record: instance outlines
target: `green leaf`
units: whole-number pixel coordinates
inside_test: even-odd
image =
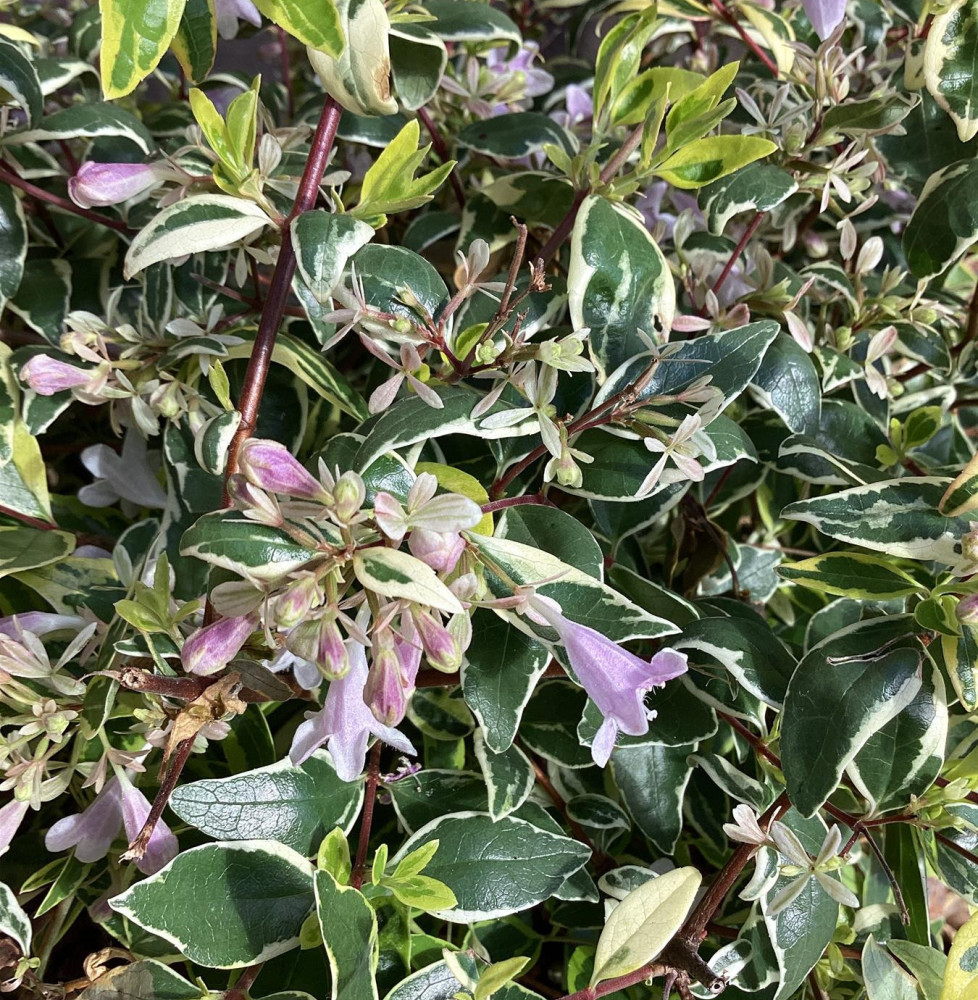
[[[978,134],[978,82],[975,78],[975,53],[978,48],[978,4],[973,0],[956,0],[934,18],[924,48],[923,76],[927,88],[938,104],[946,110],[956,124],[960,141],[966,142]]]
[[[575,222],[571,240],[571,256],[568,274],[568,309],[575,329],[590,328],[589,344],[603,370],[610,373],[646,347],[635,331],[641,330],[652,338],[671,329],[676,307],[675,289],[668,263],[643,223],[625,210],[598,196],[591,196],[584,201]]]
[[[264,16],[281,27],[304,44],[323,51],[338,57],[345,46],[345,41],[337,9],[332,0],[256,0],[255,5]]]
[[[752,617],[713,617],[699,619],[686,625],[680,637],[671,641],[671,645],[678,649],[691,650],[708,656],[716,660],[748,691],[765,703],[775,708],[780,708],[795,667],[795,659],[790,651],[762,620]]]
[[[183,852],[159,872],[108,901],[112,909],[144,929],[174,944],[190,961],[212,968],[240,968],[270,959],[297,946],[301,926],[314,907],[312,867],[299,853],[270,841],[245,841],[226,844],[207,844]]]
[[[912,942],[894,938],[887,942],[887,948],[912,972],[920,986],[924,1000],[939,1000],[940,993],[946,969],[947,957],[941,950]]]
[[[554,144],[573,155],[575,143],[568,132],[547,115],[528,111],[504,114],[471,123],[460,130],[456,137],[459,144],[484,155],[510,159],[520,159],[541,150],[548,144]]]
[[[978,511],[978,455],[974,455],[969,461],[965,467],[947,488],[938,505],[939,512],[948,517],[954,517],[971,514]]]
[[[523,804],[532,792],[535,782],[535,776],[532,764],[523,752],[515,745],[498,754],[489,749],[480,731],[476,731],[474,741],[474,751],[486,782],[490,815],[496,820],[508,815]]]
[[[416,172],[427,157],[431,144],[419,149],[420,127],[417,120],[410,120],[369,168],[362,183],[359,205],[350,213],[355,217],[376,227],[383,225],[387,214],[417,208],[431,201],[434,193],[442,184],[455,165],[455,161],[448,161],[428,173],[415,177]]]
[[[820,144],[831,145],[842,140],[842,136],[855,137],[880,134],[893,131],[895,126],[906,119],[916,102],[917,97],[906,98],[900,94],[888,94],[884,96],[852,101],[844,101],[828,109],[822,119],[822,128],[817,140]]]
[[[477,609],[472,618],[473,638],[466,652],[461,671],[461,683],[466,703],[479,721],[487,748],[496,753],[501,753],[511,746],[527,703],[550,659],[550,653],[543,645],[529,638],[511,623],[487,609]]]
[[[429,102],[437,91],[447,63],[447,51],[443,41],[422,25],[399,23],[391,28],[389,41],[391,61],[391,72],[400,104],[408,110],[416,110]]]
[[[654,173],[680,189],[694,189],[710,183],[776,151],[778,147],[769,140],[754,136],[721,135],[697,139],[682,146],[662,163],[656,166]]]
[[[437,20],[429,28],[445,41],[464,42],[507,41],[518,45],[522,43],[522,37],[519,30],[512,20],[499,10],[486,3],[473,0],[426,0],[420,7]]]
[[[782,719],[781,758],[789,795],[794,806],[804,816],[812,816],[837,786],[846,767],[875,732],[882,728],[914,701],[921,688],[922,651],[917,644],[893,648],[880,647],[875,631],[861,632],[849,639],[845,654],[836,651],[838,641],[835,637],[819,645],[799,663],[785,695]]]
[[[444,883],[455,893],[458,907],[435,915],[452,923],[462,923],[499,917],[526,909],[549,898],[568,877],[580,869],[590,857],[589,850],[573,839],[546,832],[512,815],[495,821],[486,813],[466,812],[443,816],[428,824],[411,837],[394,858],[394,862],[434,838],[439,841],[438,851],[426,868],[427,875]]]
[[[126,255],[124,271],[127,279],[154,263],[194,253],[226,248],[253,235],[272,223],[271,218],[253,202],[225,195],[206,194],[187,197],[166,208],[136,235]]]
[[[688,762],[691,746],[670,747],[653,743],[642,746],[617,748],[611,756],[611,770],[623,801],[636,825],[661,854],[672,855],[682,828],[682,810],[684,794],[693,768]]]
[[[798,186],[791,173],[773,165],[755,163],[747,166],[726,177],[702,189],[699,194],[699,201],[710,232],[720,236],[731,219],[746,211],[764,212],[769,211],[782,203],[796,191]]]
[[[821,382],[811,357],[788,334],[779,334],[766,352],[760,367],[751,384],[755,396],[777,413],[789,429],[796,432],[814,433],[818,429],[821,416]]]
[[[110,100],[126,96],[153,71],[168,48],[179,26],[186,0],[99,0],[102,29],[102,38],[100,60],[102,86],[105,97]]]
[[[299,274],[318,302],[324,304],[331,302],[333,290],[340,280],[349,258],[369,242],[374,236],[373,228],[347,215],[334,214],[319,209],[300,214],[290,225]]]
[[[215,0],[186,0],[183,14],[171,47],[189,81],[193,83],[200,83],[208,75],[213,67],[217,49],[217,20],[214,6]]]
[[[30,919],[19,903],[15,894],[11,888],[4,883],[0,882],[0,933],[9,937],[17,944],[23,956],[29,956],[31,951],[32,927]]]
[[[351,113],[366,116],[396,114],[397,104],[390,91],[389,19],[382,0],[335,0],[343,36],[347,43],[339,54],[308,50],[309,59],[325,90],[343,107]]]
[[[75,537],[67,532],[52,530],[47,531],[23,526],[15,527],[0,527],[0,578],[60,561],[68,557],[75,547]]]
[[[362,281],[366,302],[381,312],[388,312],[417,323],[420,310],[422,316],[435,317],[448,300],[449,294],[445,283],[435,268],[421,256],[405,248],[378,244],[368,244],[351,257],[351,272],[354,267],[358,278]],[[337,297],[342,298],[342,284],[336,288]]]
[[[270,766],[220,779],[206,779],[179,785],[170,799],[170,806],[178,816],[208,836],[218,840],[229,841],[260,839],[279,842],[303,854],[308,854],[334,826],[349,832],[359,811],[363,795],[362,783],[340,781],[325,753],[318,752],[300,766],[293,766],[287,758]]]
[[[893,561],[866,553],[846,552],[834,552],[793,563],[779,565],[777,572],[785,579],[821,593],[865,600],[888,600],[927,592],[927,588],[918,583],[905,571],[893,565]]]
[[[364,896],[355,888],[339,885],[328,871],[317,871],[314,876],[316,907],[321,932],[328,956],[331,975],[331,1000],[376,1000],[378,995],[375,977],[378,963],[378,931],[376,914]]]
[[[72,286],[72,268],[67,260],[55,259],[28,259],[24,265],[23,278],[15,294],[6,304],[9,309],[24,320],[27,325],[40,334],[53,346],[59,346],[65,316],[68,312]],[[0,287],[4,281],[0,275]],[[0,273],[4,267],[0,263]]]
[[[853,488],[824,496],[792,503],[782,510],[781,517],[810,523],[820,532],[838,540],[901,558],[932,561],[951,567],[956,574],[968,572],[969,563],[962,553],[960,539],[971,527],[971,517],[945,517],[939,511],[939,506],[947,488],[948,480],[930,477],[908,477]]]
[[[0,311],[11,297],[15,295],[20,287],[25,265],[28,237],[25,217],[20,198],[12,186],[0,184]]]
[[[103,974],[80,994],[79,1000],[133,1000],[136,996],[148,1000],[201,1000],[201,988],[189,982],[172,969],[158,961],[151,959],[143,959],[132,963],[112,968]]]
[[[42,118],[38,127],[10,134],[4,139],[6,144],[13,145],[80,138],[120,137],[130,140],[148,156],[156,146],[151,134],[144,124],[132,113],[111,103],[90,103],[78,103]]]
[[[691,908],[703,877],[694,867],[675,868],[652,879],[626,896],[611,913],[598,941],[590,985],[629,974],[656,958],[680,928]]]
[[[978,239],[978,159],[968,159],[955,162],[933,174],[926,182],[903,234],[903,249],[910,269],[916,277],[923,280],[940,274],[961,257]]]
[[[26,113],[28,123],[32,128],[43,113],[43,98],[40,81],[33,61],[25,55],[21,47],[0,36],[0,92],[7,92]]]
[[[944,762],[948,725],[948,710],[944,679],[935,663],[928,656],[923,663],[921,688],[910,704],[894,718],[871,734],[847,768],[847,772],[870,803],[870,812],[876,813],[903,806],[914,796],[922,796],[937,777]]]
[[[200,518],[184,533],[180,543],[180,555],[198,558],[209,564],[231,570],[249,579],[262,580],[275,580],[298,568],[315,556],[315,553],[300,546],[279,530],[242,517],[234,512],[215,511]]]
[[[458,600],[428,565],[403,551],[377,547],[362,549],[356,552],[353,559],[353,567],[356,577],[365,588],[388,598],[407,600],[451,614],[460,613],[464,610]]]

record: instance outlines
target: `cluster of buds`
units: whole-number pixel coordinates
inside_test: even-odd
[[[177,420],[186,415],[194,428],[223,412],[191,386],[174,380],[166,371],[174,355],[181,356],[198,353],[202,371],[209,370],[216,343],[224,350],[241,342],[240,338],[212,330],[222,316],[218,306],[205,317],[205,328],[187,319],[138,327],[122,322],[115,324],[83,311],[70,312],[66,319],[67,330],[60,339],[60,351],[76,360],[69,361],[46,353],[34,354],[21,368],[20,377],[33,392],[46,397],[69,391],[76,400],[88,405],[113,404],[112,419],[117,432],[125,424],[134,425],[145,438],[158,433],[160,419]]]
[[[300,758],[327,741],[337,760],[353,746],[353,760],[344,773],[358,773],[368,732],[386,733],[404,717],[422,659],[437,671],[457,671],[472,631],[464,604],[477,588],[461,533],[483,519],[479,504],[455,493],[438,494],[436,477],[420,473],[404,498],[379,491],[368,509],[366,487],[359,474],[329,470],[322,462],[315,477],[279,443],[252,438],[240,450],[237,473],[229,479],[229,493],[237,510],[245,517],[278,529],[308,551],[308,559],[272,581],[241,580],[218,585],[211,595],[215,608],[225,617],[196,631],[183,643],[183,668],[199,675],[212,675],[225,668],[255,633],[259,633],[271,668],[293,667],[297,681],[313,689],[325,679],[331,682],[323,712],[299,731],[293,755]]]

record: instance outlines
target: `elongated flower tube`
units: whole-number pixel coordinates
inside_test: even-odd
[[[250,438],[242,446],[238,461],[239,469],[250,483],[269,492],[310,499],[323,499],[329,497],[323,486],[282,444],[270,440]]]
[[[89,161],[81,165],[76,174],[68,182],[68,192],[71,199],[80,207],[87,208],[116,205],[145,193],[158,185],[171,172],[165,164],[122,163],[102,163]]]
[[[251,615],[225,618],[199,629],[186,639],[182,651],[182,663],[187,672],[205,676],[223,669],[240,650],[255,627],[255,618]]]
[[[350,641],[347,645],[351,669],[343,678],[331,682],[323,707],[319,712],[309,715],[296,731],[290,751],[290,756],[294,764],[301,764],[317,749],[325,744],[331,755],[338,776],[345,781],[354,781],[363,771],[369,738],[375,736],[404,753],[414,755],[416,751],[410,741],[397,730],[378,721],[364,699],[364,689],[369,675],[364,646]]]
[[[815,31],[821,40],[828,38],[843,19],[846,12],[846,0],[803,0],[803,7]]]
[[[74,848],[76,858],[86,864],[103,858],[123,828],[130,840],[136,837],[145,822],[151,807],[143,793],[133,786],[123,771],[106,783],[94,801],[83,812],[60,819],[50,828],[45,838],[45,847],[52,852],[59,852]],[[162,819],[157,823],[144,854],[137,862],[137,868],[146,874],[152,874],[167,864],[178,852],[177,840]]]
[[[92,369],[83,369],[51,357],[39,354],[34,356],[21,368],[20,376],[34,392],[44,396],[49,396],[64,391],[87,386],[101,374]]]
[[[530,606],[546,623],[556,630],[567,653],[570,666],[591,699],[602,713],[604,720],[592,743],[592,757],[597,765],[603,767],[608,762],[619,732],[635,736],[644,735],[648,732],[650,715],[644,704],[645,693],[687,672],[687,655],[672,649],[663,649],[647,661],[629,652],[597,631],[569,620],[548,600],[538,596],[531,599]]]

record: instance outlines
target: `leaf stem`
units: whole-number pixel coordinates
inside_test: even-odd
[[[735,30],[752,53],[758,57],[776,79],[779,75],[779,71],[776,64],[757,44],[751,37],[732,12],[722,0],[712,0],[713,7],[723,20]]]
[[[423,106],[417,109],[417,115],[430,135],[435,152],[443,164],[449,162],[452,158],[444,139],[439,130],[437,125]],[[460,208],[464,209],[466,202],[465,195],[459,178],[453,168],[448,177],[455,198]]]
[[[762,221],[765,214],[764,212],[757,212],[752,220],[745,230],[741,238],[714,284],[711,290],[714,295],[718,297],[722,288],[737,262]],[[705,301],[698,311],[698,316],[705,316],[707,309]]]

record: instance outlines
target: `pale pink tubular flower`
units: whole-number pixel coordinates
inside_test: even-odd
[[[268,492],[310,499],[323,499],[328,495],[322,484],[280,443],[270,440],[250,438],[242,446],[238,460],[239,470],[250,483]]]
[[[240,650],[249,636],[255,628],[256,620],[253,615],[223,618],[196,631],[187,638],[182,648],[182,662],[186,672],[206,676],[223,669]]]
[[[24,818],[29,808],[29,802],[12,799],[0,809],[0,855],[6,853]]]
[[[591,699],[602,713],[604,720],[592,743],[592,756],[596,764],[602,767],[608,762],[619,732],[635,736],[645,735],[649,728],[649,713],[644,704],[645,693],[687,672],[687,656],[670,648],[658,651],[649,662],[629,652],[599,632],[568,620],[551,600],[538,596],[531,599],[530,606],[535,613],[556,631],[566,651],[570,666]]]
[[[106,783],[95,799],[83,812],[61,819],[50,828],[45,838],[45,846],[51,852],[59,852],[74,848],[76,858],[86,864],[104,857],[123,828],[129,841],[136,838],[152,808],[145,796],[133,786],[124,772],[120,772]],[[165,823],[160,819],[154,830],[145,853],[137,862],[138,869],[146,874],[152,874],[166,865],[178,852],[177,840]]]
[[[294,764],[301,764],[317,749],[325,744],[331,755],[338,776],[344,781],[352,781],[359,777],[364,768],[368,742],[371,736],[375,736],[404,753],[414,755],[416,751],[410,741],[397,730],[378,721],[364,700],[364,689],[369,675],[364,646],[351,642],[347,644],[351,670],[342,678],[331,682],[321,711],[309,715],[296,731],[290,751],[290,758]]]
[[[101,377],[101,373],[95,370],[83,369],[51,357],[39,354],[32,357],[20,370],[20,377],[37,395],[50,396],[60,392],[90,385],[96,379]]]
[[[89,161],[82,164],[75,175],[68,182],[68,192],[71,199],[80,207],[87,208],[117,205],[155,188],[171,170],[164,164],[122,163],[102,163]]]
[[[822,41],[828,38],[845,17],[846,9],[846,0],[802,0],[805,11],[816,33]]]
[[[215,9],[218,33],[222,39],[233,39],[237,33],[239,20],[244,20],[256,27],[261,27],[262,23],[261,15],[251,0],[215,0]]]

